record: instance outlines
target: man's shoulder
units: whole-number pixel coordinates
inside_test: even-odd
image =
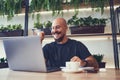
[[[43,50],[47,50],[45,49],[50,50],[52,47],[52,50],[55,46],[54,47],[55,43],[56,42],[50,42],[52,43],[48,43],[43,46]]]
[[[54,46],[55,44],[55,42],[51,42],[49,43],[48,43],[44,46]]]
[[[73,46],[79,46],[80,47],[85,46],[82,42],[77,40],[71,39],[69,39],[69,44],[71,44]]]
[[[83,44],[81,43],[83,42],[79,41],[73,39],[69,39],[69,42],[72,43],[76,43],[79,44],[77,43]]]

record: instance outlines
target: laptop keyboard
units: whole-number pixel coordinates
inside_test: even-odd
[[[47,67],[47,71],[49,72],[56,71],[60,71],[61,69],[57,67]]]

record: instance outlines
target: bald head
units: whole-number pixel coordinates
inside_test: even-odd
[[[57,18],[53,21],[52,26],[57,25],[62,25],[62,26],[67,28],[67,24],[65,19],[63,18]]]

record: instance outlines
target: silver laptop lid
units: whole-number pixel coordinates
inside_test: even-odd
[[[45,72],[47,71],[44,58],[42,50],[42,46],[40,42],[40,37],[38,36],[27,36],[25,37],[14,37],[3,40],[5,50],[7,59],[8,59],[8,64],[10,69],[15,70],[30,71],[36,71]]]

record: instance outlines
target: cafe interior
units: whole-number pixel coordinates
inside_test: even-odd
[[[3,80],[27,80],[27,79],[31,80],[35,79],[40,80],[88,80],[120,80],[120,76],[119,78],[120,72],[119,68],[120,62],[120,0],[54,0],[52,3],[52,0],[6,0],[1,0],[0,5],[0,79]],[[49,43],[55,40],[54,39],[50,32],[52,31],[48,30],[45,29],[45,25],[47,22],[51,22],[58,17],[61,17],[65,19],[68,24],[67,36],[71,39],[74,39],[80,41],[85,44],[92,55],[97,55],[102,57],[101,62],[104,62],[104,67],[100,68],[98,73],[90,72],[82,71],[84,72],[71,72],[57,71],[48,73],[34,72],[22,71],[18,71],[10,70],[6,59],[7,59],[4,47],[3,40],[10,37],[27,36],[34,36],[35,31],[40,28],[40,22],[43,26],[42,30],[45,32],[45,38],[42,43],[42,47],[48,43]],[[77,19],[88,19],[88,21],[86,20],[85,23],[90,26],[89,22],[91,18],[92,19],[93,19],[91,23],[95,23],[97,20],[102,19],[101,24],[105,25],[102,30],[104,31],[100,32],[99,33],[100,29],[98,29],[89,31],[90,29],[89,30],[79,31],[83,28],[79,28],[73,32],[71,27],[75,27],[76,23],[78,27],[82,26],[82,24],[78,24],[75,21],[79,20]],[[12,35],[9,34],[11,33],[2,33],[2,29],[7,29],[3,27],[6,27],[11,26],[12,28],[12,25],[20,25],[21,31],[22,29],[22,34],[18,35],[16,33]],[[6,1],[6,4],[10,4],[8,9],[6,12],[2,9],[2,1]],[[3,60],[7,65],[4,66],[1,64]],[[14,7],[13,8],[11,4],[15,5],[13,4],[19,3]],[[74,23],[69,23],[70,19]],[[21,9],[18,5],[21,5]],[[81,32],[82,33],[77,33],[77,32]],[[15,10],[18,9],[20,10]],[[38,27],[36,26],[39,25]]]

